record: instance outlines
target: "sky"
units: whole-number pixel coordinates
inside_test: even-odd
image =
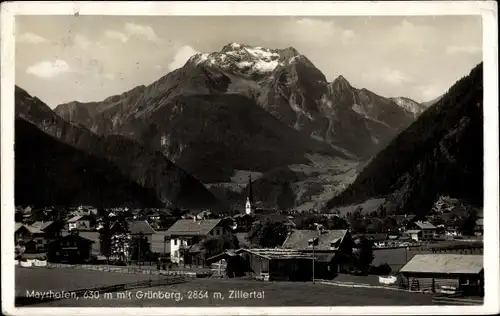
[[[220,51],[224,45],[233,42],[270,48],[283,48],[292,46],[314,63],[325,75],[329,82],[341,74],[356,88],[365,88],[385,97],[405,96],[420,102],[429,101],[441,95],[460,78],[468,74],[473,67],[482,61],[482,25],[480,16],[417,16],[397,17],[391,16],[325,17],[275,16],[89,16],[16,16],[16,84],[54,108],[59,104],[77,100],[83,102],[100,101],[112,95],[120,94],[139,85],[149,85],[169,72],[183,66],[187,59],[196,53]]]

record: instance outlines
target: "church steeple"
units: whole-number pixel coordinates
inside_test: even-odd
[[[245,205],[245,213],[248,215],[252,214],[254,209],[254,205],[253,204],[254,200],[253,196],[252,187],[251,175],[249,175],[248,189],[248,193]]]

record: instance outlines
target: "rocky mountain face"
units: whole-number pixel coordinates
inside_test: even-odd
[[[460,80],[435,104],[429,108],[408,128],[400,134],[367,165],[352,184],[343,192],[327,203],[327,208],[333,208],[342,205],[360,203],[371,198],[380,197],[387,199],[385,205],[388,211],[397,212],[411,212],[417,214],[428,211],[440,196],[447,196],[465,201],[474,205],[482,205],[483,199],[483,67],[482,62],[472,70],[469,75]]]
[[[408,112],[413,113],[415,118],[416,118],[422,113],[426,110],[426,108],[435,103],[424,103],[420,104],[413,100],[405,97],[395,97],[390,99],[392,100],[402,108],[403,108]]]
[[[134,141],[119,135],[98,136],[83,126],[77,126],[69,123],[60,117],[38,98],[30,96],[27,92],[17,86],[15,91],[16,117],[21,118],[37,126],[41,131],[56,138],[61,142],[97,159],[105,160],[119,170],[122,177],[149,192],[165,205],[177,207],[194,209],[209,208],[216,210],[221,210],[225,208],[199,181],[167,159],[162,153],[151,149]],[[113,185],[105,189],[111,196],[115,189]],[[54,172],[53,177],[59,179],[60,175]],[[46,154],[52,154],[50,150]],[[77,181],[77,178],[70,181]]]
[[[19,117],[15,123],[15,205],[31,205],[43,207],[50,205],[64,206],[93,205],[97,207],[116,207],[121,206],[138,207],[142,206],[159,207],[162,203],[155,197],[153,190],[147,190],[123,175],[118,168],[105,159],[93,156],[74,148],[43,132],[34,125]]]
[[[305,178],[322,179],[316,185],[324,187],[316,198],[325,199],[324,192],[329,197],[341,187],[352,179],[352,170],[358,160],[365,160],[381,149],[399,132],[415,120],[415,113],[389,98],[385,98],[367,90],[354,88],[342,75],[330,83],[312,62],[293,48],[273,49],[230,43],[217,52],[193,55],[183,67],[169,73],[149,86],[142,86],[100,102],[60,104],[55,111],[63,118],[82,125],[99,135],[122,135],[161,152],[169,159],[211,187],[231,183],[241,188],[241,184],[232,180],[237,172],[244,171],[263,174],[276,172],[276,168],[287,168],[303,180],[301,168],[308,169]],[[287,177],[280,180],[294,189],[296,203],[302,200],[300,191],[304,191],[303,181],[295,182],[295,177]],[[341,168],[325,166],[324,161],[332,161]],[[263,200],[272,201],[278,199],[267,196]],[[330,176],[336,179],[332,185]],[[344,172],[350,174],[343,179]]]

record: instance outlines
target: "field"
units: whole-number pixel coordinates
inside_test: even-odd
[[[59,291],[63,290],[70,291],[85,288],[89,288],[112,285],[123,283],[140,281],[149,279],[149,275],[139,274],[127,274],[65,268],[26,268],[16,267],[15,274],[15,290],[16,296],[25,296],[27,291]],[[151,279],[159,277],[151,274]]]
[[[432,295],[365,288],[338,287],[330,285],[295,282],[263,282],[251,280],[235,279],[222,280],[218,279],[195,279],[186,283],[153,288],[131,290],[122,297],[118,297],[117,293],[106,295],[101,293],[98,299],[70,299],[49,301],[29,306],[38,307],[159,307],[236,306],[340,306],[371,305],[377,306],[390,305],[432,305]],[[131,282],[147,279],[147,275],[135,275],[72,269],[23,269],[22,273],[16,272],[16,294],[25,295],[26,290],[53,291],[69,290],[108,284]],[[231,291],[242,291],[248,293],[255,291],[260,292],[263,297],[231,298]],[[167,299],[140,297],[140,295],[148,292],[153,293],[167,293],[173,297]],[[194,298],[193,291],[197,291],[199,298]]]

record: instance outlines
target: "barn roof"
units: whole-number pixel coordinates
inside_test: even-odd
[[[449,254],[417,254],[399,271],[405,273],[418,273],[441,274],[479,274],[483,269],[483,255],[471,255]]]
[[[247,252],[251,254],[259,256],[270,260],[277,259],[313,259],[312,253],[308,252],[304,252],[292,249],[276,248],[254,248],[252,249],[240,249],[236,251],[236,253]],[[323,258],[325,256],[319,253],[317,253],[313,256],[317,259]],[[328,256],[332,255],[332,253],[327,253]]]
[[[436,227],[427,221],[421,222],[423,221],[419,221],[415,222],[415,225],[417,226],[421,229],[436,229]]]
[[[181,219],[176,222],[167,230],[166,234],[170,236],[172,235],[195,236],[205,236],[223,220],[221,219],[205,219],[199,220],[185,219]]]
[[[313,230],[293,230],[288,236],[283,244],[283,248],[304,250],[310,248],[309,244],[309,240],[314,238],[318,238],[318,245],[314,248],[319,250],[324,249],[331,250],[331,243],[338,241],[343,239],[347,233],[347,230],[325,230],[321,231]]]

